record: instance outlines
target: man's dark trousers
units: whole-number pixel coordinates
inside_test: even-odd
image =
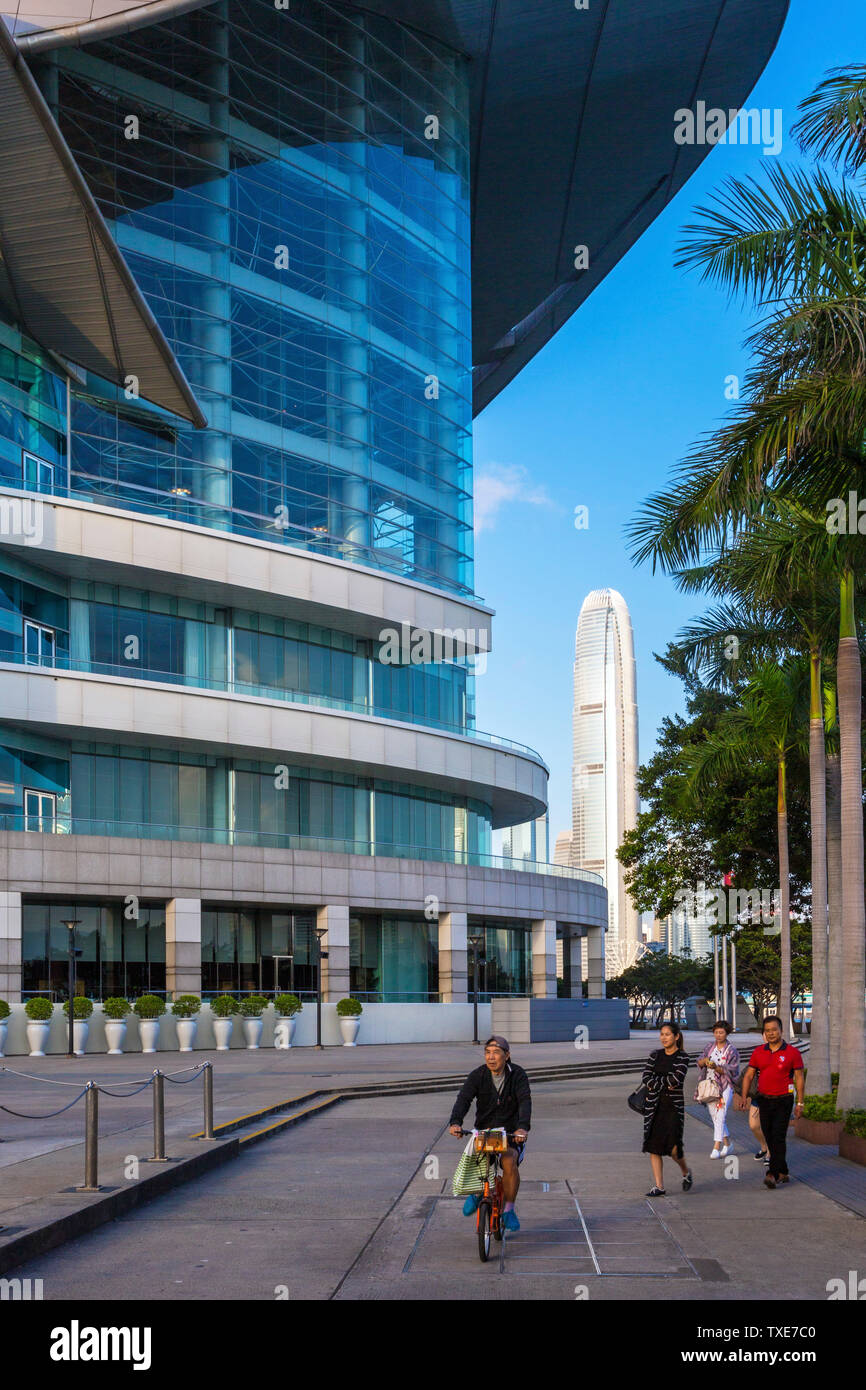
[[[759,1111],[762,1131],[767,1141],[769,1153],[768,1174],[775,1177],[788,1174],[786,1159],[786,1137],[795,1098],[790,1094],[779,1096],[766,1096],[759,1092],[756,1101]]]

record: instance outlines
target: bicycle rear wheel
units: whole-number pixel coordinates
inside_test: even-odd
[[[492,1206],[491,1201],[484,1199],[479,1207],[477,1228],[479,1256],[482,1262],[487,1262],[490,1256],[491,1242],[491,1222]]]

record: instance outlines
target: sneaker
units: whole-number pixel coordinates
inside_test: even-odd
[[[753,1154],[754,1161],[768,1161],[768,1150],[762,1149]]]
[[[513,1209],[502,1213],[501,1224],[504,1229],[511,1232],[516,1232],[520,1230],[520,1224],[515,1211]]]
[[[728,1141],[723,1147],[720,1151],[720,1157],[725,1158],[733,1149],[733,1145],[731,1141]]]
[[[769,1189],[776,1189],[776,1179],[771,1174],[767,1173],[763,1181],[765,1186]]]
[[[682,1190],[687,1191],[691,1190],[693,1183],[693,1175],[691,1169],[689,1169],[686,1176],[682,1179]]]
[[[769,1165],[770,1161],[769,1153],[768,1152],[764,1158],[763,1157],[763,1162],[765,1167]]]
[[[657,1197],[666,1195],[666,1190],[655,1186],[645,1195],[648,1197]]]
[[[463,1207],[463,1214],[468,1217],[475,1214],[480,1204],[480,1195],[476,1194],[471,1194],[466,1197]]]
[[[723,1151],[715,1148],[712,1149],[710,1156],[711,1159],[721,1159]]]
[[[777,1180],[777,1184],[785,1184],[789,1183],[790,1179],[790,1174],[784,1174],[778,1175]]]

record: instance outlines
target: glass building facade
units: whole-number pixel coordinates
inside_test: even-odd
[[[87,903],[29,900],[22,905],[22,988],[25,993],[68,997],[68,955],[69,931],[64,921],[76,919],[75,944],[80,953],[76,966],[76,993],[98,1000],[110,997],[133,998],[144,993],[165,993],[166,978],[166,932],[164,903],[132,902]]]
[[[112,40],[44,56],[35,70],[68,144],[210,422],[204,431],[185,426],[120,391],[95,381],[71,392],[72,457],[65,458],[64,384],[41,363],[18,358],[9,395],[40,396],[41,430],[16,421],[17,433],[55,468],[46,490],[257,536],[383,569],[464,594],[472,592],[468,107],[465,61],[391,20],[313,0],[296,0],[285,10],[263,0],[232,0]]]

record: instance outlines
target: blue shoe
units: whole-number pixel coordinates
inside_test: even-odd
[[[520,1224],[515,1211],[511,1210],[503,1213],[501,1220],[503,1228],[511,1232],[516,1232],[520,1230]]]
[[[463,1214],[468,1217],[475,1214],[480,1204],[480,1195],[476,1194],[471,1194],[466,1197],[463,1207]]]

